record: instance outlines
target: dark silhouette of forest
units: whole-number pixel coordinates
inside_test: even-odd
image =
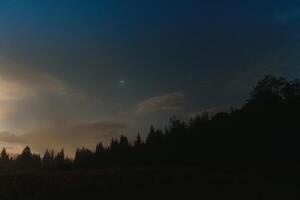
[[[221,112],[211,116],[206,112],[185,122],[174,117],[170,119],[169,125],[163,130],[151,126],[149,133],[144,141],[138,134],[134,143],[129,143],[127,137],[123,135],[119,138],[112,139],[110,145],[106,147],[99,142],[94,151],[86,148],[77,149],[74,160],[67,159],[63,149],[57,153],[47,150],[43,156],[32,153],[28,146],[15,159],[11,159],[4,148],[1,153],[0,166],[2,170],[8,169],[21,170],[40,170],[94,169],[101,168],[152,165],[168,165],[172,164],[185,165],[205,165],[210,166],[218,162],[218,166],[228,163],[232,165],[239,163],[262,163],[278,161],[295,161],[299,160],[300,147],[299,143],[300,101],[300,80],[294,80],[290,81],[284,78],[278,78],[268,75],[257,83],[245,104],[240,109],[231,109],[230,113]]]

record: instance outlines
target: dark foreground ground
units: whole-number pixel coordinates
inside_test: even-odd
[[[145,168],[138,168],[107,170],[100,170],[57,172],[33,172],[4,174],[0,175],[0,200],[20,199],[18,200],[28,199],[32,200],[39,199],[83,199],[87,200],[94,199],[152,199],[154,200],[161,199],[165,200],[170,199],[238,199],[243,200],[247,199],[251,200],[260,199],[300,199],[300,178],[297,174],[292,178],[287,178],[283,176],[268,176],[260,175],[255,172],[237,171],[233,172],[221,170],[205,170],[194,167],[166,167],[152,168],[149,167]]]

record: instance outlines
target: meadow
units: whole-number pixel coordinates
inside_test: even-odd
[[[278,183],[270,178],[259,175],[252,171],[233,171],[215,170],[213,171],[202,169],[198,167],[175,167],[165,166],[163,167],[153,167],[131,168],[103,170],[90,170],[50,172],[28,172],[5,174],[0,175],[0,199],[20,199],[24,200],[47,199],[165,199],[252,199],[272,199],[281,195],[289,194],[294,198],[299,192],[299,183],[289,183],[278,181]]]

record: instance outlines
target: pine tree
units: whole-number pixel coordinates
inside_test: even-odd
[[[7,153],[5,148],[4,147],[1,153],[1,160],[6,161],[10,160],[9,159],[9,155]]]

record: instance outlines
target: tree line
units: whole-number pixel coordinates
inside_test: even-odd
[[[298,160],[300,151],[299,139],[300,109],[300,80],[289,80],[268,75],[257,83],[246,102],[240,109],[233,109],[229,112],[220,112],[212,116],[206,113],[193,117],[187,122],[174,117],[170,119],[170,123],[162,130],[151,126],[147,136],[144,141],[139,134],[134,142],[130,143],[127,137],[123,135],[118,138],[113,138],[109,146],[104,146],[100,141],[96,146],[95,150],[91,150],[84,147],[76,150],[75,158],[72,160],[66,158],[63,148],[58,154],[48,150],[42,156],[32,153],[29,147],[26,147],[21,154],[14,159],[10,158],[5,149],[1,151],[0,168],[5,169],[36,169],[49,170],[105,168],[110,167],[145,165],[190,164],[194,165],[212,162],[268,161],[281,160]]]

